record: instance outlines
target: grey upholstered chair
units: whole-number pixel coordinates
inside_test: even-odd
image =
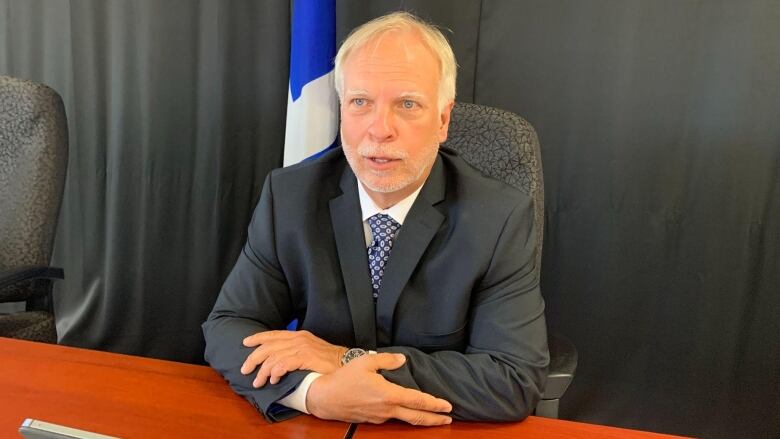
[[[541,265],[544,219],[544,194],[541,158],[538,138],[532,126],[524,119],[513,113],[485,106],[465,103],[456,103],[452,113],[448,139],[443,145],[457,151],[462,158],[485,174],[519,189],[534,199],[534,220],[538,241],[536,270],[538,276]],[[577,364],[577,352],[570,340],[558,335],[550,335],[548,339],[551,361],[545,390],[535,412],[539,416],[557,418],[559,401],[573,379]]]
[[[50,88],[33,82],[0,76],[0,302],[25,302],[25,311],[0,314],[0,336],[56,343],[57,337],[51,299],[52,279],[64,277],[61,269],[49,267],[54,237],[64,186],[68,153],[68,133],[64,107],[60,96]]]

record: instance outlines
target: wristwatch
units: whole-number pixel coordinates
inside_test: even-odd
[[[342,366],[346,365],[353,360],[364,355],[368,354],[368,351],[360,348],[352,348],[347,350],[343,356],[342,355],[341,362]]]

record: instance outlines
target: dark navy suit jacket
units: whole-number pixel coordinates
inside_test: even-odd
[[[248,239],[203,328],[206,341],[206,359],[228,382],[271,420],[285,419],[292,411],[274,403],[291,392],[308,372],[298,371],[288,374],[277,384],[255,389],[250,386],[254,375],[244,376],[238,370],[252,349],[241,346],[244,336],[270,329],[282,329],[296,317],[300,327],[333,344],[406,354],[407,363],[398,370],[381,372],[389,381],[451,401],[455,419],[495,421],[521,420],[531,412],[540,396],[549,360],[543,302],[534,265],[536,248],[532,200],[514,188],[480,174],[453,152],[442,147],[431,172],[397,236],[376,305],[372,296],[356,178],[339,147],[318,159],[269,173],[248,231]]]

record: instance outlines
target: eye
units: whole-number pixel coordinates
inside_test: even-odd
[[[412,109],[416,108],[417,104],[415,101],[410,100],[406,99],[407,100],[403,100],[402,104],[404,109]]]
[[[365,105],[366,103],[366,99],[362,98],[356,98],[352,100],[352,103],[356,106],[361,107]]]

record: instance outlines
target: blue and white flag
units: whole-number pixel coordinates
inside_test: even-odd
[[[338,133],[339,107],[333,79],[333,61],[336,53],[335,14],[335,0],[295,0],[293,6],[291,42],[290,74],[283,165],[288,166],[310,157],[317,155],[334,145]]]

